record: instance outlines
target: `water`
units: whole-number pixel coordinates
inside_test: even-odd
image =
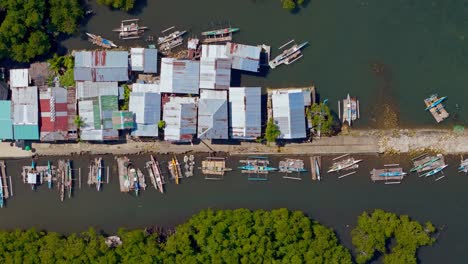
[[[228,166],[235,170],[227,173],[222,181],[205,181],[197,168],[194,177],[182,180],[181,184],[177,186],[171,182],[166,185],[166,194],[162,195],[150,186],[138,198],[131,194],[119,193],[116,162],[112,156],[105,156],[104,160],[105,166],[110,166],[111,176],[110,184],[103,184],[102,192],[97,192],[94,187],[88,187],[86,183],[90,156],[73,157],[75,168],[82,167],[82,189],[78,191],[76,182],[73,198],[60,203],[58,190],[48,190],[45,183],[34,193],[28,185],[22,183],[19,174],[21,166],[30,164],[30,160],[7,160],[7,172],[14,177],[14,196],[7,201],[7,207],[0,210],[0,229],[26,228],[33,227],[66,233],[86,230],[90,225],[109,233],[115,232],[119,227],[138,228],[154,225],[169,227],[182,223],[191,215],[205,208],[233,209],[237,208],[270,209],[285,207],[294,210],[301,210],[314,219],[336,230],[341,240],[348,248],[352,248],[350,236],[350,230],[356,223],[357,218],[362,212],[380,208],[401,214],[407,214],[419,221],[431,221],[438,227],[444,226],[437,243],[433,247],[421,249],[419,256],[423,263],[456,262],[464,256],[468,247],[465,236],[468,232],[466,221],[468,217],[468,198],[466,194],[468,176],[456,173],[456,167],[459,162],[459,157],[448,157],[447,161],[450,165],[445,171],[446,178],[436,182],[431,178],[419,178],[413,174],[405,178],[402,184],[398,185],[373,184],[370,180],[369,171],[390,163],[399,163],[408,171],[411,166],[405,156],[390,158],[374,156],[355,156],[364,159],[357,173],[341,179],[337,179],[338,174],[324,175],[323,182],[313,182],[307,172],[302,181],[283,179],[281,173],[271,173],[267,182],[250,182],[235,169],[239,165],[238,160],[243,157],[228,157]],[[137,168],[142,168],[150,156],[129,156]],[[163,173],[167,175],[166,164],[170,156],[158,156]],[[328,168],[332,164],[331,157],[323,157],[323,169]],[[201,154],[196,156],[196,167],[200,166],[201,160],[205,155]],[[280,157],[270,158],[273,166],[277,165]],[[40,158],[37,165],[47,164],[47,158]],[[302,157],[309,168],[308,157]],[[50,158],[55,162],[58,158]]]
[[[96,6],[94,2],[90,6],[96,13],[82,30],[98,34],[116,41],[119,45],[147,45],[143,40],[127,42],[119,41],[117,33],[110,31],[120,25],[120,20],[135,17],[141,18],[141,24],[151,28],[146,35],[159,36],[162,30],[174,25],[181,29],[188,29],[191,37],[203,31],[230,25],[242,29],[233,36],[236,42],[256,45],[264,43],[272,46],[273,57],[280,52],[276,48],[293,38],[298,42],[309,41],[310,45],[304,51],[304,57],[293,65],[280,67],[268,73],[266,77],[249,74],[241,74],[240,85],[247,86],[280,87],[305,86],[315,83],[322,99],[328,98],[333,109],[337,112],[337,100],[345,97],[348,92],[360,99],[361,119],[356,125],[362,127],[381,127],[383,104],[387,104],[399,114],[401,127],[435,127],[435,120],[424,109],[423,99],[433,93],[448,96],[447,109],[456,120],[451,119],[438,126],[450,127],[455,124],[466,123],[468,114],[464,113],[468,91],[465,87],[468,80],[467,46],[468,26],[466,1],[421,0],[407,1],[377,1],[355,0],[306,1],[308,5],[297,13],[291,14],[281,8],[279,1],[259,0],[230,1],[224,0],[180,1],[160,0],[141,0],[133,14],[110,10],[106,7]],[[63,48],[94,48],[85,40],[83,32],[80,37],[71,38],[62,42]],[[456,104],[461,107],[457,111]]]

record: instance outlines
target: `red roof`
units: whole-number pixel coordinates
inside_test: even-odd
[[[55,121],[51,121],[50,116],[50,100],[46,99],[41,99],[39,104],[40,116],[41,117],[40,130],[42,132],[48,132],[63,131],[68,132],[68,124],[67,107],[67,103],[55,103],[55,111],[56,115],[55,117]],[[58,112],[63,113],[58,116],[57,115]]]

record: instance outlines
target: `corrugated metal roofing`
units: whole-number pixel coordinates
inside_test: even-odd
[[[147,92],[160,93],[160,88],[159,83],[136,83],[132,84],[132,91],[135,92]]]
[[[199,94],[199,89],[200,65],[199,61],[185,60],[179,60],[172,58],[163,58],[161,64],[160,88],[161,92],[170,93],[193,94]]]
[[[202,45],[202,51],[201,58],[228,58],[226,52],[226,46],[224,45]]]
[[[197,133],[197,113],[196,98],[184,97],[171,97],[169,102],[164,105],[163,118],[166,124],[164,131],[164,139],[168,141],[175,141],[190,142]]]
[[[230,130],[230,137],[236,139],[245,139],[252,140],[261,136],[261,87],[230,87],[229,90]]]
[[[280,138],[287,139],[297,139],[306,137],[304,101],[303,93],[291,91],[287,92],[282,92],[274,91],[272,94],[273,116],[274,120],[278,126],[281,132]]]
[[[14,137],[17,140],[39,140],[39,129],[38,125],[13,125]]]
[[[100,106],[101,112],[102,128],[105,129],[113,129],[113,125],[112,116],[113,112],[118,110],[118,100],[116,96],[112,96],[109,95],[105,96],[100,96]]]
[[[87,130],[81,131],[81,133],[80,137],[82,140],[89,141],[100,141],[111,140],[115,140],[119,139],[118,132],[117,130],[110,129],[108,130]]]
[[[131,92],[130,96],[129,109],[131,111],[135,114],[135,129],[132,133],[132,135],[139,136],[155,137],[158,136],[157,124],[160,120],[161,106],[161,97],[159,93],[151,93],[135,92]],[[152,129],[156,126],[156,130]],[[142,131],[138,130],[142,129]]]
[[[38,92],[37,87],[34,86],[32,87],[12,88],[12,93],[13,115],[13,123],[17,125],[38,125]]]
[[[201,96],[198,105],[198,138],[203,139],[228,139],[228,116],[227,95],[227,91],[201,90]]]
[[[105,95],[112,95],[117,96],[119,95],[118,84],[117,82],[97,82],[85,81],[83,82],[79,81],[81,82],[76,82],[77,91],[77,95],[78,99],[89,98]]]
[[[226,53],[228,57],[232,59],[232,68],[235,69],[248,71],[253,72],[258,72],[260,65],[260,60],[261,48],[259,47],[247,45],[232,43],[228,42],[226,45]]]
[[[131,65],[132,71],[142,71],[146,73],[157,73],[157,50],[155,49],[141,48],[131,48]]]
[[[202,57],[200,60],[200,88],[211,89],[223,89],[227,90],[229,88],[231,79],[231,60],[229,59],[212,58]]]
[[[8,99],[9,92],[9,88],[7,84],[5,82],[1,81],[0,82],[0,100],[8,100],[9,98]]]
[[[128,51],[98,51],[80,51],[75,53],[75,62],[74,75],[75,81],[96,81],[100,82],[107,81],[128,81]]]
[[[124,129],[133,129],[134,127],[134,116],[133,112],[127,111],[114,111],[112,114],[113,129],[123,130]]]
[[[68,112],[67,91],[65,88],[57,87],[53,87],[43,91],[41,91],[39,96],[40,100],[39,105],[41,122],[40,127],[40,137],[42,141],[68,140]]]
[[[6,101],[0,100],[0,140],[13,139],[13,124],[11,116],[11,101]]]
[[[27,69],[13,69],[11,70],[10,71],[10,85],[12,88],[21,87],[27,87],[29,84],[29,70]]]

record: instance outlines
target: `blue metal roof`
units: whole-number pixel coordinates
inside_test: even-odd
[[[0,101],[0,139],[2,140],[9,139],[13,139],[13,130],[12,126],[11,109],[11,101]]]
[[[14,138],[18,140],[39,140],[39,129],[38,125],[15,125],[13,126],[14,130]]]

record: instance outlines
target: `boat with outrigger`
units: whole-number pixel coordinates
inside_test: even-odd
[[[225,42],[233,40],[232,39],[232,34],[239,31],[241,29],[237,28],[227,27],[229,28],[226,28],[214,30],[202,32],[201,35],[205,37],[202,42],[205,43]]]
[[[0,177],[0,208],[3,208],[4,206],[4,202],[3,187],[4,187],[3,184],[2,177]]]
[[[88,33],[85,34],[88,36],[88,40],[94,44],[101,47],[110,49],[111,48],[117,48],[118,46],[111,41],[100,36],[94,34]]]
[[[122,19],[120,28],[113,29],[114,32],[119,32],[119,38],[122,39],[136,39],[141,37],[141,36],[148,27],[143,26],[139,26],[138,23],[139,19],[130,19],[128,20],[123,20]]]
[[[434,163],[440,160],[440,157],[438,156],[436,156],[429,159],[429,160],[412,168],[410,171],[411,172],[423,171],[426,167],[428,167]]]
[[[353,158],[347,158],[347,159],[337,162],[334,163],[327,172],[328,173],[334,172],[338,172],[342,170],[354,169],[358,167],[358,163],[362,161],[363,160],[356,160]]]
[[[53,186],[52,185],[53,176],[52,175],[52,169],[50,161],[48,161],[47,170],[47,177],[48,187],[50,190]]]
[[[248,180],[253,181],[258,181],[262,180],[263,181],[267,180],[267,179],[266,175],[270,172],[276,171],[279,169],[272,167],[268,166],[269,162],[268,157],[258,156],[250,156],[245,160],[241,160],[238,162],[246,164],[237,168],[241,169],[241,173],[244,173],[249,174]],[[252,175],[256,175],[257,176],[252,176]]]
[[[177,30],[167,35],[162,37],[158,37],[157,43],[159,44],[157,45],[161,45],[165,43],[170,42],[181,37],[188,32],[184,30],[181,31]],[[175,28],[174,26],[172,27],[171,27],[162,31],[162,33],[164,33]]]
[[[468,173],[468,159],[463,160],[462,158],[460,165],[458,169],[460,173],[461,172]]]
[[[308,45],[308,41],[304,42],[300,44],[299,45],[293,42],[295,41],[293,40],[292,40],[287,43],[281,46],[280,49],[281,49],[290,44],[294,43],[293,45],[289,48],[285,49],[282,53],[269,62],[270,69],[274,69],[278,66],[282,64],[290,65],[291,64],[303,57],[301,50],[302,49],[306,46]]]
[[[421,177],[427,177],[432,176],[438,173],[443,171],[448,165],[447,164],[445,165],[440,166],[421,175]]]

